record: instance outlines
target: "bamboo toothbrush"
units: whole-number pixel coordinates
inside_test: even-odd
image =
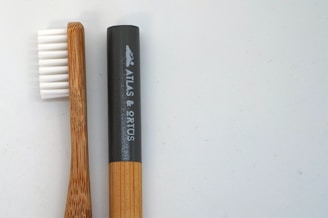
[[[85,58],[84,41],[84,29],[82,24],[77,22],[68,23],[67,28],[63,29],[44,30],[38,31],[38,45],[40,84],[41,99],[58,98],[69,96],[70,104],[70,118],[71,140],[71,158],[70,177],[67,198],[65,213],[64,218],[91,218],[92,216],[88,158],[87,116],[86,93]]]
[[[139,45],[139,28],[135,26],[124,25],[122,26],[115,26],[108,28],[107,33],[108,59],[108,91],[109,113],[109,177],[110,203],[110,218],[142,218],[142,188],[141,145],[140,88],[140,68]]]

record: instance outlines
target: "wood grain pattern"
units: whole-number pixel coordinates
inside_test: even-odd
[[[65,218],[92,218],[90,186],[89,173],[88,148],[87,123],[86,89],[85,64],[84,33],[84,29],[81,23],[69,23],[67,27],[68,55],[69,82],[70,96],[70,114],[71,136],[71,159],[70,178],[68,190],[65,214]]]
[[[110,218],[142,218],[142,168],[140,162],[110,162],[109,165],[109,179],[110,183],[109,187],[110,193]]]

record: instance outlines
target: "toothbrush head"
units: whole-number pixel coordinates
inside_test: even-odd
[[[40,91],[41,99],[47,99],[67,97],[69,96],[68,66],[67,36],[67,28],[57,29],[42,30],[38,31],[38,47],[39,69],[39,73]]]

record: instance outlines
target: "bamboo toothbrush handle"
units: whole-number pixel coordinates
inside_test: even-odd
[[[70,177],[65,214],[65,218],[92,218],[91,200],[88,157],[87,119],[86,92],[85,60],[84,41],[84,29],[81,23],[69,23],[67,27],[68,57],[69,84],[70,96],[70,114],[71,136],[71,162]]]

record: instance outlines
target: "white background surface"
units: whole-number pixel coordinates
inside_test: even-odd
[[[93,212],[93,218],[108,218],[107,117],[106,28],[111,25],[122,24],[137,24],[141,29],[142,81],[143,172],[144,218],[151,218],[312,218],[328,218],[328,95],[328,2],[324,0],[310,0],[296,1],[288,0],[266,1],[261,0],[203,1],[167,1],[55,0],[13,0],[1,2],[0,37],[0,113],[1,117],[0,130],[0,217],[9,218],[54,218],[63,217],[65,205],[70,163],[69,108],[68,101],[41,101],[39,97],[36,46],[36,33],[38,29],[64,27],[68,21],[82,21],[86,30],[87,85],[90,165]]]

